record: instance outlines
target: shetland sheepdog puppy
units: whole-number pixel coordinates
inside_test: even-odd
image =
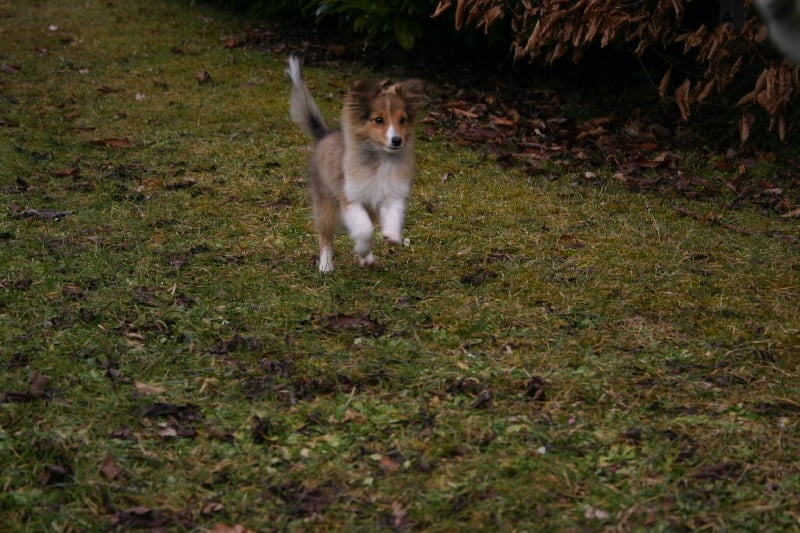
[[[302,78],[299,59],[290,55],[287,72],[291,80],[290,113],[292,120],[314,140],[314,148],[310,157],[308,183],[312,199],[314,221],[319,240],[319,271],[324,273],[334,270],[333,251],[333,235],[343,222],[354,244],[354,250],[362,266],[373,267],[376,263],[372,248],[375,222],[379,223],[383,237],[393,244],[403,243],[402,230],[407,198],[410,191],[415,162],[413,129],[425,102],[425,82],[416,78],[394,84],[357,80],[349,88],[343,105],[340,130],[330,130]]]

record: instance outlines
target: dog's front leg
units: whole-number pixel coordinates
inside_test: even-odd
[[[348,203],[343,211],[343,220],[345,225],[354,244],[354,251],[358,255],[361,266],[374,266],[376,261],[372,251],[372,241],[374,233],[374,227],[371,219],[367,211],[361,204],[355,203]]]
[[[379,215],[382,235],[385,239],[394,244],[398,244],[402,243],[402,230],[404,218],[405,206],[405,200],[401,198],[391,198],[383,202],[379,209]]]

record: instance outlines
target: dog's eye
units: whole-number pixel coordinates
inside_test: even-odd
[[[407,120],[405,117],[401,117],[399,121],[399,124],[402,125],[406,124]]]
[[[384,119],[383,118],[379,116],[380,117],[376,117],[373,119],[375,122],[375,123],[380,125],[384,123]]]

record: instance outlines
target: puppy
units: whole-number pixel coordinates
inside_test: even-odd
[[[360,81],[353,83],[347,93],[341,114],[341,130],[330,130],[302,77],[298,58],[289,56],[287,73],[291,79],[290,112],[292,120],[314,140],[314,148],[310,157],[308,183],[311,194],[315,227],[319,238],[319,271],[324,273],[334,270],[333,241],[335,232],[342,222],[354,244],[354,250],[361,266],[373,267],[376,263],[372,250],[374,223],[379,222],[383,238],[394,244],[401,243],[405,211],[415,165],[413,128],[425,103],[425,82],[416,78],[394,84]]]

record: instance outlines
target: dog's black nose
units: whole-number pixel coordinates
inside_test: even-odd
[[[399,136],[394,136],[391,138],[391,142],[392,146],[396,147],[400,147],[402,143],[402,138]]]

